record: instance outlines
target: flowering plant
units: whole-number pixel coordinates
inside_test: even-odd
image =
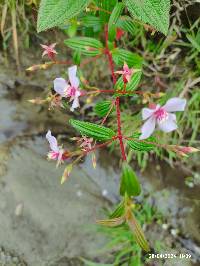
[[[168,30],[170,4],[170,0],[148,0],[144,1],[130,0],[119,1],[115,0],[80,0],[76,1],[72,0],[41,0],[38,18],[38,32],[67,23],[68,33],[73,26],[76,30],[89,27],[93,37],[72,37],[65,40],[65,44],[74,51],[74,62],[59,61],[57,58],[56,43],[50,44],[40,44],[44,50],[42,56],[48,57],[50,61],[43,64],[31,66],[28,70],[46,69],[57,64],[68,65],[68,81],[61,77],[57,77],[53,82],[53,92],[44,99],[35,99],[30,102],[39,103],[49,102],[51,108],[59,107],[66,108],[66,102],[71,102],[70,111],[78,110],[80,106],[79,98],[93,97],[101,94],[110,95],[111,100],[98,102],[95,107],[95,111],[102,119],[99,124],[72,119],[68,122],[82,135],[74,138],[77,142],[78,146],[75,151],[69,151],[59,146],[56,139],[49,130],[46,135],[50,148],[47,158],[57,161],[57,165],[63,162],[67,164],[62,177],[61,184],[67,180],[75,164],[88,154],[92,154],[92,163],[95,168],[96,163],[95,152],[98,148],[106,147],[114,142],[118,144],[121,152],[122,170],[120,185],[120,193],[122,201],[108,219],[97,221],[103,225],[113,227],[126,223],[133,232],[137,242],[145,251],[149,251],[149,245],[134,215],[132,200],[142,192],[137,176],[129,164],[130,160],[127,156],[127,149],[143,152],[149,152],[160,148],[172,151],[178,155],[185,156],[198,150],[194,148],[160,143],[158,138],[153,134],[156,129],[168,133],[177,129],[178,125],[174,112],[184,111],[186,107],[186,100],[178,97],[170,98],[162,107],[160,103],[161,93],[149,93],[147,98],[147,92],[138,89],[142,75],[142,58],[138,55],[125,49],[119,48],[121,38],[127,38],[132,33],[135,23],[140,23],[149,31],[153,32],[158,31],[166,35]],[[130,97],[136,95],[144,98],[149,105],[141,110],[141,121],[145,120],[144,124],[137,131],[133,131],[131,136],[126,136],[123,132],[120,104],[122,97]],[[101,89],[89,86],[79,70],[85,65],[104,56],[108,62],[113,85],[108,89]],[[110,115],[114,110],[116,114],[117,131],[104,126]],[[91,58],[82,60],[86,56]],[[154,103],[155,99],[159,102]]]

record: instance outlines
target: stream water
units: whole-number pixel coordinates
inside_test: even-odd
[[[0,182],[0,265],[60,266],[68,265],[77,266],[81,264],[77,257],[81,256],[92,259],[97,258],[104,261],[106,254],[98,254],[98,250],[105,245],[106,239],[91,228],[97,218],[102,217],[101,209],[118,201],[118,187],[119,171],[107,151],[101,151],[98,155],[98,162],[96,171],[91,166],[91,158],[87,158],[84,162],[75,168],[68,182],[64,186],[59,185],[63,167],[56,169],[54,164],[46,160],[46,154],[49,149],[44,136],[48,128],[55,134],[64,134],[67,138],[71,129],[67,127],[68,115],[58,111],[50,112],[43,107],[31,105],[27,100],[34,98],[41,94],[50,75],[42,78],[38,76],[34,77],[19,77],[11,70],[1,67],[0,76]],[[200,204],[199,187],[190,188],[185,185],[184,180],[185,173],[180,169],[170,168],[168,164],[162,163],[158,168],[154,162],[140,176],[144,189],[144,194],[149,194],[148,200],[156,206],[164,215],[171,231],[167,231],[161,228],[151,229],[148,234],[151,238],[152,243],[157,239],[164,241],[172,242],[171,249],[176,248],[182,252],[190,252],[194,260],[184,260],[171,262],[166,261],[164,265],[200,265],[200,230],[199,226],[200,214],[199,210]],[[159,265],[156,261],[153,265]],[[169,233],[178,231],[180,233]]]

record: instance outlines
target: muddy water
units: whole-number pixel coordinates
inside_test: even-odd
[[[45,157],[48,149],[44,136],[47,129],[51,129],[57,135],[63,134],[66,139],[70,134],[70,129],[67,125],[68,113],[56,111],[52,113],[40,106],[32,106],[27,100],[42,94],[49,76],[34,80],[29,77],[20,78],[7,71],[2,70],[0,76],[0,130],[0,219],[1,223],[0,230],[0,265],[20,265],[41,266],[50,265],[54,266],[69,265],[79,266],[80,262],[76,259],[81,256],[93,259],[97,257],[103,262],[106,258],[106,254],[96,255],[105,242],[105,238],[96,234],[90,227],[98,217],[102,216],[101,209],[118,201],[118,185],[119,173],[116,165],[110,157],[107,151],[102,151],[98,154],[98,163],[96,171],[91,166],[91,158],[89,157],[81,164],[75,168],[67,184],[61,186],[59,182],[64,167],[56,169],[54,164],[47,161]],[[176,249],[183,252],[191,252],[193,256],[193,261],[172,262],[175,264],[164,263],[167,265],[194,265],[193,262],[200,260],[200,249],[198,245],[200,241],[199,218],[199,187],[189,188],[185,186],[184,179],[185,173],[180,169],[172,169],[166,164],[162,164],[159,171],[154,162],[140,177],[144,188],[143,197],[139,198],[139,202],[144,197],[158,208],[166,218],[167,230],[155,227],[150,229],[149,236],[153,244],[154,240],[160,239],[164,242],[171,243],[168,251]],[[65,127],[63,121],[67,121]]]

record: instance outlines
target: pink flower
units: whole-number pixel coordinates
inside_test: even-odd
[[[48,154],[48,159],[52,160],[56,160],[58,161],[58,165],[65,160],[67,160],[69,156],[68,156],[67,152],[63,150],[63,149],[58,146],[57,139],[53,136],[52,135],[50,130],[49,129],[46,135],[46,139],[48,140],[50,147],[51,150],[50,151]]]
[[[199,152],[199,149],[192,147],[180,146],[174,145],[170,145],[171,150],[172,150],[178,154],[179,155],[186,157],[188,156],[188,154],[192,153]]]
[[[172,113],[175,112],[180,111],[184,111],[186,104],[186,100],[184,99],[179,98],[175,97],[168,100],[165,105],[161,107],[160,105],[152,105],[151,108],[143,108],[142,113],[142,119],[147,121],[144,124],[141,129],[142,135],[141,133],[140,139],[145,139],[152,135],[153,131],[155,130],[156,126],[161,130],[165,132],[170,132],[177,129],[176,119],[176,115]]]
[[[67,83],[65,79],[61,78],[56,78],[54,81],[54,89],[60,96],[65,98],[70,97],[70,102],[73,101],[72,105],[70,109],[72,111],[74,111],[75,108],[80,107],[79,100],[79,96],[80,98],[81,94],[79,86],[80,82],[77,76],[76,75],[77,70],[77,66],[73,66],[69,68],[68,69],[68,73],[70,84],[70,85]]]
[[[139,70],[135,70],[132,68],[131,70],[128,66],[127,63],[124,63],[123,70],[119,71],[117,71],[114,73],[119,74],[123,76],[123,80],[125,84],[126,83],[130,82],[131,78],[134,73],[135,72]]]
[[[84,151],[91,150],[92,148],[92,146],[93,138],[88,138],[84,136],[78,140],[78,142],[82,142],[80,145],[81,149],[82,147]]]
[[[54,49],[56,45],[56,43],[52,43],[54,44],[46,45],[40,44],[41,46],[44,50],[42,56],[43,57],[46,55],[52,60],[56,59],[55,58],[55,54],[57,54],[56,50]]]

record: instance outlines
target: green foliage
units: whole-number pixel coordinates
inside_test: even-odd
[[[93,15],[85,15],[87,16],[83,16],[81,19],[81,22],[84,27],[93,28],[94,32],[97,32],[101,30],[102,28],[103,23],[102,22],[100,18]]]
[[[64,41],[65,44],[72,49],[77,50],[83,54],[83,55],[94,56],[100,55],[102,52],[102,50],[103,46],[101,42],[93,38],[87,37],[73,37],[75,38],[71,38]]]
[[[116,33],[116,24],[124,8],[124,4],[122,3],[117,3],[114,8],[111,15],[110,16],[108,24],[108,28],[110,40],[114,40]]]
[[[96,114],[100,117],[102,117],[106,116],[106,115],[109,111],[110,110],[112,105],[112,101],[107,100],[105,101],[101,101],[96,104],[94,110]]]
[[[198,52],[199,54],[200,52],[200,30],[197,35],[195,37],[189,34],[186,34],[187,39],[189,40],[192,45]]]
[[[136,26],[133,20],[133,19],[128,16],[121,16],[121,18],[119,18],[116,24],[117,26],[118,27],[125,31],[131,33],[129,34],[135,35],[136,30]]]
[[[125,212],[124,205],[124,201],[123,201],[119,203],[115,209],[109,216],[110,220],[111,219],[123,216],[124,212]]]
[[[135,173],[131,167],[126,163],[123,163],[122,169],[122,173],[120,187],[120,194],[123,196],[127,194],[129,196],[138,196],[141,192],[141,188],[139,182]]]
[[[115,136],[115,132],[112,130],[103,126],[98,125],[88,122],[79,121],[79,120],[70,119],[70,124],[78,131],[83,135],[88,136],[86,137],[91,137],[97,140],[101,140],[103,141],[110,140]]]
[[[133,17],[138,19],[145,23],[146,23],[152,26],[157,30],[167,35],[167,33],[169,25],[169,18],[170,4],[170,0],[145,0],[141,1],[135,0],[126,0],[124,1],[129,11]]]
[[[134,139],[135,140],[128,140],[127,143],[130,148],[136,151],[150,151],[155,149],[156,147],[157,146],[152,143],[154,143],[154,141],[156,145],[156,141],[156,139],[152,136],[146,139],[141,141],[140,139],[139,141],[139,138],[141,134],[139,133],[135,133],[130,137]],[[138,142],[137,140],[138,138]]]
[[[117,49],[113,49],[112,52],[113,59],[116,64],[120,66],[123,66],[125,61],[127,63],[129,67],[141,68],[143,61],[143,60],[138,54],[134,53],[131,52],[124,49],[116,48]]]
[[[101,11],[100,9],[99,13],[101,19],[104,23],[108,22],[109,18],[110,17],[109,12],[112,12],[113,8],[114,8],[118,1],[116,0],[94,0],[96,4],[99,8],[101,8]],[[105,12],[106,11],[108,12]]]
[[[40,32],[51,28],[57,26],[64,24],[66,21],[76,16],[86,8],[90,1],[91,0],[75,0],[77,1],[71,0],[41,0],[39,11],[37,24],[37,28],[38,32]]]
[[[134,92],[132,91],[136,90],[139,84],[141,79],[142,73],[143,72],[139,71],[135,73],[134,73],[131,78],[130,82],[128,82],[126,88],[126,92]],[[123,90],[124,88],[124,84],[123,79],[121,76],[117,81],[115,87],[116,90]],[[119,93],[115,95],[118,95],[116,96],[123,95]],[[130,94],[128,94],[124,95],[127,96]],[[130,95],[134,95],[132,93]]]
[[[134,240],[132,231],[130,231],[127,225],[123,223],[123,225],[113,228],[98,226],[97,229],[101,234],[103,233],[108,239],[107,243],[102,251],[103,255],[105,253],[114,256],[113,263],[110,265],[115,266],[119,265],[128,266],[126,265],[141,266],[148,264],[148,258],[142,254],[141,249]],[[137,219],[141,225],[150,225],[152,222],[154,225],[158,222],[162,222],[162,217],[160,213],[155,208],[150,205],[145,201],[140,204],[136,204],[134,210],[135,215]],[[159,242],[155,241],[155,247],[156,252],[162,251],[157,248]],[[115,207],[112,213],[114,213],[122,203],[121,203]],[[167,249],[163,246],[163,250]],[[134,254],[134,256],[131,255]]]

